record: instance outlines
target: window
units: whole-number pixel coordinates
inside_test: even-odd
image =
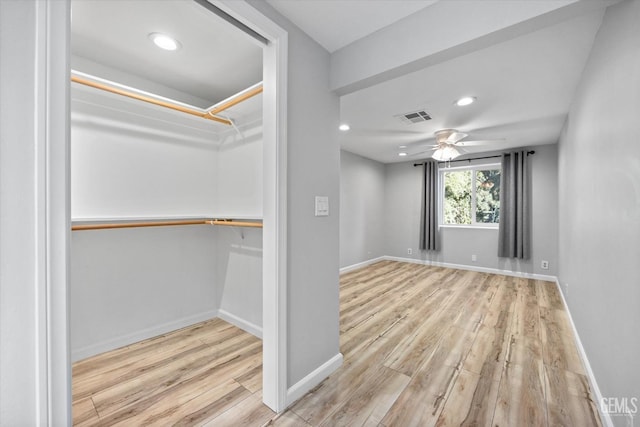
[[[496,227],[499,221],[500,203],[500,170],[499,165],[484,165],[475,167],[457,168],[449,168],[441,170],[441,198],[442,202],[441,223],[447,225],[491,226]]]

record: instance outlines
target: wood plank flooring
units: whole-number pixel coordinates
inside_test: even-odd
[[[342,367],[279,417],[261,403],[261,341],[217,319],[76,363],[73,368],[74,425],[146,425],[267,426],[460,426],[600,426],[600,420],[561,300],[554,283],[466,271],[384,261],[341,276],[340,304]]]
[[[262,342],[257,338],[219,319],[215,319],[77,362],[73,366],[73,425],[84,426],[212,426],[263,425],[276,415],[262,403]]]
[[[569,321],[555,283],[451,269],[385,261],[341,276],[341,350],[344,356],[344,366],[290,408],[289,412],[310,426],[369,426],[390,427],[403,426],[597,426],[601,425],[581,360],[578,355]]]

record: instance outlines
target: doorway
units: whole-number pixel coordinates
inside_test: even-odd
[[[277,411],[284,408],[286,391],[286,361],[285,357],[286,339],[284,298],[286,286],[286,224],[284,220],[286,205],[285,159],[286,155],[286,143],[283,130],[286,126],[286,107],[285,98],[281,94],[286,85],[286,33],[248,5],[231,2],[215,2],[215,4],[227,12],[240,17],[269,39],[269,43],[263,50],[265,68],[264,85],[264,155],[263,159],[264,171],[263,254],[263,320],[264,372],[263,387],[264,401],[268,406]],[[61,399],[52,404],[52,416],[67,413],[68,402]],[[52,305],[51,317],[56,317],[67,310],[66,304],[61,300],[55,300]],[[59,348],[56,355],[52,358],[52,367],[67,359]],[[64,387],[58,381],[54,381],[51,388],[59,390]],[[67,219],[72,217],[67,207]],[[53,330],[51,335],[59,335],[57,331]]]

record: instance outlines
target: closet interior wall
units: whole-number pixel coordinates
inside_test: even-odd
[[[74,221],[96,221],[207,218],[262,219],[262,114],[249,115],[238,121],[237,127],[214,128],[208,121],[73,83],[71,122],[71,184],[72,216]],[[218,316],[260,337],[262,326],[262,229],[203,225],[181,226],[73,231],[71,239],[71,348],[74,361]],[[261,104],[261,95],[249,101]]]

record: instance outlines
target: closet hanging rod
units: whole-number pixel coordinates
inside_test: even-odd
[[[246,100],[263,92],[263,86],[261,82],[248,88],[212,107],[208,110],[208,114],[216,114],[234,106]]]
[[[206,111],[204,112],[166,101],[161,100],[134,92],[95,81],[74,75],[72,75],[70,81],[98,89],[127,97],[178,111],[200,117],[228,125],[231,125],[231,120],[215,116]]]
[[[232,226],[241,227],[245,227],[262,228],[263,224],[260,222],[241,221],[225,220],[211,220],[206,222],[212,225]]]
[[[226,110],[246,100],[263,92],[263,84],[260,82],[236,94],[205,110],[190,106],[186,104],[172,102],[168,99],[159,99],[142,92],[131,90],[125,86],[121,85],[87,74],[72,70],[71,81],[80,84],[149,103],[171,109],[214,121],[228,125],[233,125],[232,120],[224,117],[216,116],[216,114]]]
[[[229,219],[191,219],[188,220],[154,221],[126,222],[113,222],[81,224],[72,225],[72,231],[100,230],[105,229],[131,228],[170,226],[195,225],[215,225],[243,227],[263,228],[263,223],[255,221],[236,221]]]

